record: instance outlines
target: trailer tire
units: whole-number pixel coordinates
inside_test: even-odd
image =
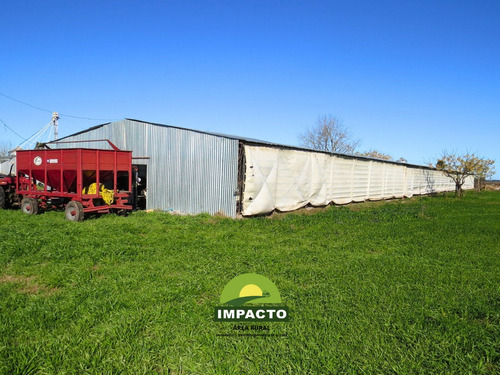
[[[0,209],[4,209],[6,207],[6,203],[5,190],[0,185]]]
[[[79,222],[83,220],[84,216],[84,213],[83,206],[80,202],[72,200],[66,205],[65,212],[66,219],[70,221],[75,221]]]
[[[21,208],[22,212],[29,214],[35,215],[38,214],[39,209],[39,205],[37,200],[33,198],[29,197],[24,197],[21,202]]]

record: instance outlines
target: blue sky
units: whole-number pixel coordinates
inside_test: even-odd
[[[59,123],[61,137],[113,119],[131,118],[209,131],[239,135],[298,146],[298,136],[320,116],[331,114],[342,119],[353,135],[361,140],[359,151],[373,149],[419,164],[435,159],[443,150],[472,151],[500,161],[500,0],[313,1],[157,1],[153,0],[87,1],[20,1],[2,1],[0,8],[0,93],[49,111],[99,120],[84,120],[62,115]],[[23,137],[30,136],[50,121],[51,114],[22,104],[0,95],[0,119]],[[23,141],[0,122],[0,142],[9,142],[14,146]]]

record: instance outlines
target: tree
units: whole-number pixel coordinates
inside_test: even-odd
[[[448,177],[452,178],[455,183],[455,196],[463,197],[463,191],[462,187],[468,177],[473,176],[480,179],[493,175],[494,169],[493,165],[495,160],[485,159],[480,157],[474,153],[467,153],[464,155],[459,155],[455,153],[449,153],[445,151],[436,163],[436,168],[443,171]]]
[[[3,159],[8,158],[9,154],[9,150],[10,151],[12,147],[10,143],[2,142],[0,142],[0,159]]]
[[[481,191],[483,187],[485,180],[492,177],[495,171],[494,164],[494,160],[486,159],[481,159],[479,162],[475,175],[478,181],[478,183],[477,187],[479,191]]]
[[[387,160],[393,160],[392,156],[388,155],[389,154],[384,154],[375,150],[371,150],[360,153],[361,152],[356,152],[356,155],[363,156],[367,157],[380,159]]]
[[[316,150],[337,153],[347,153],[352,154],[359,144],[359,140],[352,138],[349,133],[349,129],[343,125],[342,121],[335,117],[326,115],[323,117],[318,118],[315,126],[309,129],[304,133],[299,136],[302,147],[310,148]]]

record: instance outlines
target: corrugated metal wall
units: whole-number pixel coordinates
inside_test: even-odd
[[[238,140],[189,130],[130,120],[122,120],[98,127],[64,139],[64,141],[74,141],[104,139],[109,139],[120,149],[133,151],[133,157],[149,157],[149,159],[134,159],[134,164],[143,164],[147,166],[147,209],[174,210],[189,213],[198,213],[207,212],[212,214],[222,212],[231,217],[236,217],[236,199],[238,160]],[[57,147],[77,147],[108,148],[105,142],[61,144]]]

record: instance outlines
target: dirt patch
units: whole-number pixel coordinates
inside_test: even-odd
[[[494,181],[496,182],[486,182],[484,186],[484,189],[490,191],[499,191],[500,189],[500,182]]]
[[[100,269],[101,268],[98,264],[94,264],[91,268],[92,271],[96,271]]]
[[[31,282],[36,278],[33,276],[28,276],[30,277],[19,275],[1,275],[0,278],[0,283],[27,283]]]
[[[276,210],[270,213],[259,215],[271,219],[282,219],[289,215],[313,215],[317,213],[325,211],[329,209],[330,205],[325,206],[308,206],[300,208],[295,210],[289,211],[280,211]]]
[[[16,290],[17,292],[30,295],[37,295],[48,296],[53,294],[57,292],[60,288],[50,288],[47,286],[36,282],[36,276],[11,275],[5,274],[0,276],[0,284],[11,283],[17,285]]]

